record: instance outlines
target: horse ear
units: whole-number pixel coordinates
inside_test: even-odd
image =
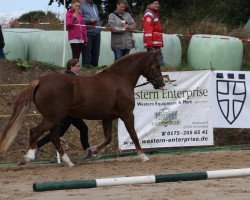
[[[150,53],[151,52],[157,51],[154,49],[156,48],[151,47],[148,48]]]
[[[156,49],[152,47],[151,46],[150,51],[153,55],[157,57],[159,55],[160,51],[160,49],[156,48],[158,49]]]

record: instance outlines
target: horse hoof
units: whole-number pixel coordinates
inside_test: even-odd
[[[144,154],[140,154],[139,156],[142,162],[143,162],[149,161],[149,158],[143,153]]]
[[[24,165],[30,162],[30,158],[29,160],[26,156],[24,156],[18,161],[18,165]]]
[[[91,149],[89,147],[87,150],[86,148],[84,155],[84,159],[86,159],[92,157],[92,153],[93,154]]]
[[[95,155],[91,148],[87,148],[89,149],[86,149],[84,157],[84,159],[93,159],[97,158],[97,157],[96,153]]]

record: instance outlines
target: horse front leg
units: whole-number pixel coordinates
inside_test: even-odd
[[[110,143],[112,139],[112,120],[102,120],[102,122],[104,134],[105,137],[103,142],[102,143],[95,146],[91,147],[88,149],[87,150],[87,156],[86,156],[87,158],[94,157],[95,153],[96,154],[103,149],[106,145],[110,144]]]
[[[65,153],[63,148],[62,148],[60,139],[59,128],[58,123],[57,125],[53,127],[50,131],[50,137],[51,141],[55,147],[56,149],[59,153],[64,163],[65,163],[70,167],[76,166],[71,162],[71,161],[67,154]]]
[[[122,119],[129,134],[134,144],[137,151],[137,153],[140,159],[144,162],[148,161],[149,159],[145,154],[141,147],[141,145],[140,145],[138,137],[135,130],[134,123],[134,115],[132,111],[129,115],[123,118]]]

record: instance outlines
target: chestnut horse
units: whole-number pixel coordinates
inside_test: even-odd
[[[102,120],[105,139],[101,144],[91,147],[88,151],[92,154],[96,154],[108,144],[110,143],[112,135],[112,120],[119,118],[123,121],[128,132],[136,148],[138,155],[143,162],[148,160],[141,147],[134,126],[134,117],[133,110],[135,105],[134,94],[134,89],[138,80],[141,75],[145,77],[156,89],[162,88],[164,83],[157,57],[159,52],[139,52],[134,54],[128,55],[116,61],[109,67],[94,75],[83,77],[73,77],[63,74],[54,74],[45,76],[31,82],[27,88],[20,93],[16,101],[13,112],[0,140],[0,152],[5,152],[11,144],[16,136],[21,125],[27,115],[32,100],[36,107],[41,114],[43,118],[40,124],[30,130],[29,152],[22,158],[19,164],[25,164],[35,159],[37,149],[36,144],[39,137],[45,132],[50,131],[51,137],[51,141],[59,153],[65,163],[69,166],[74,166],[60,144],[60,139],[58,131],[58,122],[67,115],[79,118],[93,120]]]

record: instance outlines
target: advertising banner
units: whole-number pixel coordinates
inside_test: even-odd
[[[134,92],[135,102],[135,107],[134,111],[135,119],[135,129],[142,148],[176,147],[192,146],[213,145],[213,132],[212,109],[211,107],[212,103],[211,79],[212,75],[211,71],[206,70],[204,71],[169,72],[162,74],[164,75],[168,74],[172,82],[166,82],[166,85],[163,90],[155,90],[151,84],[144,85],[140,87],[136,87]],[[135,148],[125,127],[123,122],[119,119],[118,126],[118,132],[119,146],[122,150]],[[147,82],[145,78],[141,77],[138,82],[137,85]]]
[[[250,114],[249,116],[250,108],[250,72],[242,71],[213,71],[212,83],[213,91],[213,112],[214,128],[250,128]]]

